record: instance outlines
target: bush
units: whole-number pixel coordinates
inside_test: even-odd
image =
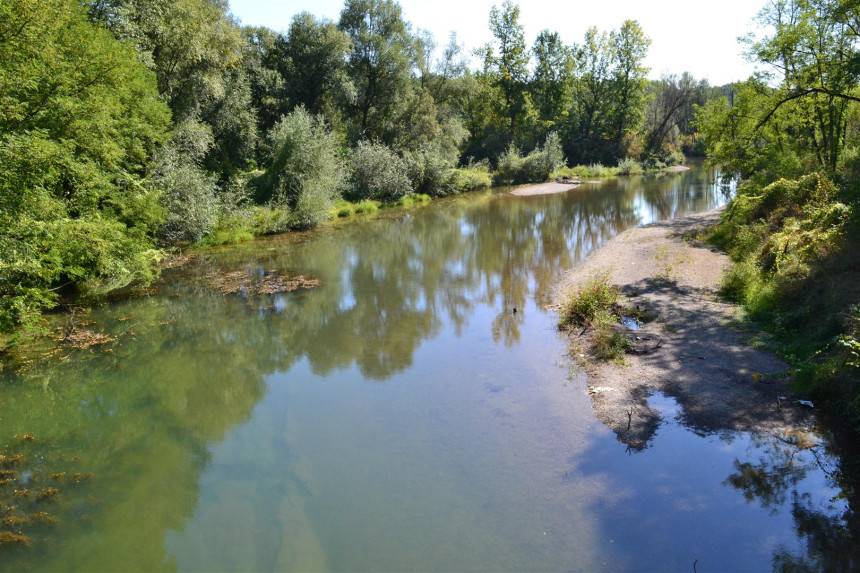
[[[334,200],[339,196],[339,184],[342,165],[338,152],[339,148],[335,135],[327,129],[322,118],[311,116],[302,106],[283,117],[270,134],[270,147],[273,151],[272,163],[256,183],[255,201],[260,204],[270,204],[277,210],[291,212],[290,228],[311,228],[326,220]]]
[[[354,206],[354,210],[355,214],[371,214],[375,213],[378,209],[377,203],[371,200],[363,200]]]
[[[408,173],[408,167],[405,161],[393,151],[381,143],[361,141],[358,145],[350,154],[347,193],[350,200],[359,200],[370,199],[388,202],[395,202],[400,198],[413,192]]]
[[[622,331],[609,329],[601,329],[595,332],[592,338],[591,345],[592,351],[595,357],[601,360],[610,360],[623,363],[625,354],[633,349],[633,344],[628,334]]]
[[[669,166],[683,165],[686,160],[684,153],[680,150],[676,150],[671,151],[665,158],[664,161],[668,167]]]
[[[544,144],[533,151],[526,157],[521,156],[518,148],[513,145],[499,158],[498,167],[495,179],[497,184],[505,185],[542,182],[547,181],[551,175],[564,165],[565,161],[558,135],[553,132],[548,135]]]
[[[616,309],[618,305],[619,292],[617,287],[608,284],[608,279],[604,276],[592,278],[582,289],[570,296],[562,306],[559,327],[574,326],[588,326],[592,324],[599,318],[605,318],[606,312],[617,317]]]
[[[150,187],[160,192],[166,212],[166,218],[158,234],[162,243],[169,245],[184,243],[196,243],[209,233],[215,224],[218,211],[218,204],[216,179],[198,166],[191,152],[182,153],[175,147],[169,147],[161,152],[156,162],[156,168],[149,182]]]
[[[406,161],[412,186],[417,192],[438,196],[445,195],[455,192],[451,182],[455,173],[450,160],[445,158],[441,150],[430,147],[426,147],[406,157]]]
[[[640,175],[644,173],[644,168],[639,162],[634,159],[628,157],[619,161],[617,171],[618,175]]]
[[[465,192],[490,187],[492,184],[492,177],[490,174],[489,164],[485,161],[474,164],[470,162],[467,166],[454,170],[452,175],[451,186],[454,192]]]

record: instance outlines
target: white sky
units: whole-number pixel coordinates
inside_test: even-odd
[[[544,29],[558,32],[566,44],[580,43],[587,28],[592,25],[606,31],[619,28],[624,19],[636,19],[652,42],[646,64],[651,69],[650,77],[657,78],[662,72],[679,73],[689,71],[697,78],[707,78],[714,86],[749,77],[754,68],[743,59],[737,38],[754,30],[753,19],[767,0],[725,0],[705,3],[700,0],[600,0],[581,1],[547,0],[520,0],[521,21],[525,28],[526,42],[530,47],[539,32]],[[501,6],[503,0],[400,0],[405,19],[411,22],[413,29],[422,28],[431,31],[440,45],[447,43],[449,32],[455,31],[461,44],[469,51],[493,39],[488,26],[490,8],[494,5]],[[304,11],[336,21],[344,4],[343,0],[230,0],[231,11],[243,24],[269,27],[277,31],[287,30],[294,14]]]

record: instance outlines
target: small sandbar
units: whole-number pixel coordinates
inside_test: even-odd
[[[682,172],[690,170],[690,167],[681,165],[676,165],[678,166],[672,166],[665,169],[665,171],[670,172]]]
[[[510,192],[511,194],[517,196],[528,196],[561,193],[578,188],[579,184],[550,182],[538,184],[530,185],[519,187]]]

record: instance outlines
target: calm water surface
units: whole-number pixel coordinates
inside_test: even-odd
[[[0,461],[2,530],[25,532],[31,547],[10,540],[0,550],[0,568],[8,570],[366,570],[693,571],[770,570],[773,566],[838,562],[836,539],[850,539],[850,493],[840,460],[824,441],[809,449],[783,437],[742,434],[697,435],[677,423],[672,398],[652,396],[666,420],[646,450],[632,454],[594,417],[583,377],[566,360],[549,305],[551,289],[564,271],[625,228],[718,207],[730,192],[713,184],[714,174],[698,168],[686,173],[609,181],[557,195],[520,198],[487,192],[435,202],[430,207],[335,226],[312,234],[275,238],[207,253],[179,271],[168,271],[153,293],[103,305],[76,317],[79,327],[116,337],[115,342],[85,350],[62,349],[19,372],[0,373]],[[278,294],[222,293],[217,286],[226,272],[260,279],[272,272],[320,279],[318,288]]]

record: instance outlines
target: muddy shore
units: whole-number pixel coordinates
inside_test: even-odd
[[[571,354],[587,373],[587,384],[597,417],[617,434],[618,440],[635,450],[645,449],[661,423],[660,414],[649,406],[648,398],[657,392],[676,399],[681,409],[679,421],[697,433],[748,431],[771,434],[791,439],[814,422],[814,410],[800,403],[789,387],[788,365],[773,355],[747,346],[749,335],[730,325],[739,309],[718,299],[717,291],[723,271],[729,263],[727,255],[694,239],[695,234],[718,220],[721,209],[685,218],[660,222],[627,231],[610,241],[565,275],[553,295],[556,306],[593,276],[607,275],[610,283],[619,286],[628,303],[650,311],[657,318],[629,334],[660,344],[642,354],[628,354],[624,365],[595,361],[588,357],[588,332],[570,332]]]

